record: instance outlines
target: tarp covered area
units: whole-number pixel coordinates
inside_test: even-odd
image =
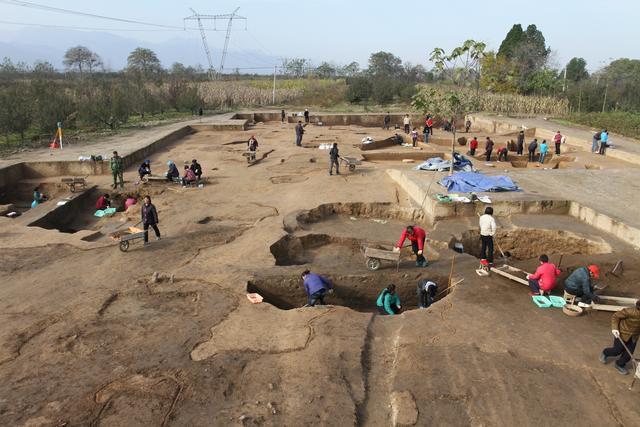
[[[479,173],[469,172],[460,172],[443,178],[438,182],[442,185],[450,192],[468,193],[471,192],[491,192],[514,191],[521,191],[521,189],[514,183],[510,177],[506,176],[487,176]]]
[[[449,170],[451,167],[451,161],[443,159],[439,157],[435,157],[427,160],[414,168],[416,170],[439,171]],[[454,154],[454,170],[459,170],[467,172],[470,172],[475,170],[470,160],[458,153],[456,151]]]

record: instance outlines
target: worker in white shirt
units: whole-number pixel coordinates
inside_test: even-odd
[[[494,248],[493,237],[496,232],[496,223],[493,217],[493,207],[486,207],[484,215],[480,216],[479,221],[481,244],[481,259],[487,260],[489,264],[493,264],[494,258]]]

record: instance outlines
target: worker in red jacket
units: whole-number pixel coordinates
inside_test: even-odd
[[[429,264],[423,254],[424,249],[424,245],[426,238],[426,234],[425,230],[417,226],[408,226],[407,225],[394,249],[397,253],[403,245],[406,239],[411,240],[413,252],[416,254],[416,266],[421,267],[425,267]]]
[[[103,194],[103,195],[99,197],[96,203],[96,210],[103,210],[108,209],[111,205],[110,197],[109,194]]]
[[[531,296],[539,295],[546,292],[551,292],[555,287],[557,278],[561,272],[554,264],[550,263],[547,255],[544,254],[539,257],[540,264],[535,273],[527,277],[531,291]]]

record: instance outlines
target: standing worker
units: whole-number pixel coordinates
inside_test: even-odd
[[[433,135],[433,119],[431,114],[429,114],[427,115],[426,124],[429,129],[429,132],[432,137]]]
[[[525,136],[524,130],[521,130],[518,135],[517,140],[517,155],[523,155],[524,144]]]
[[[469,153],[471,156],[475,156],[476,151],[478,147],[478,142],[477,137],[473,136],[475,137],[470,141],[470,149]]]
[[[604,155],[605,155],[606,151],[606,149],[608,146],[608,137],[609,139],[608,131],[607,129],[603,129],[601,133],[599,154]]]
[[[437,283],[427,279],[423,279],[418,282],[417,288],[418,304],[418,308],[427,308],[434,302],[437,291]]]
[[[538,145],[537,140],[535,137],[532,142],[529,143],[528,150],[528,161],[530,162],[534,162],[535,158],[535,153],[537,149]]]
[[[248,161],[255,161],[256,159],[256,152],[258,148],[258,142],[254,135],[253,134],[249,140],[248,139],[247,147],[250,155],[248,157]]]
[[[548,146],[545,139],[544,139],[540,145],[539,158],[539,162],[540,164],[544,164],[545,157],[548,151]]]
[[[479,221],[481,245],[481,259],[488,261],[492,266],[494,259],[494,244],[493,240],[497,228],[495,220],[493,217],[493,207],[486,207],[484,215],[480,216]]]
[[[149,227],[153,228],[157,240],[161,240],[160,232],[158,226],[159,220],[156,208],[151,202],[151,198],[148,195],[144,197],[144,201],[143,205],[141,209],[141,214],[144,231],[144,246],[149,246],[148,237],[148,229]]]
[[[302,274],[303,283],[308,299],[307,305],[312,307],[316,305],[325,305],[324,297],[327,292],[332,293],[333,291],[333,285],[332,281],[325,277],[312,273],[308,270],[305,270]]]
[[[302,142],[303,135],[305,131],[301,121],[298,121],[298,125],[297,123],[295,130],[296,134],[296,146],[300,147]]]
[[[555,155],[560,155],[561,153],[561,144],[563,139],[563,135],[561,134],[559,130],[558,130],[554,137],[555,151]]]
[[[472,123],[470,119],[467,119],[465,123],[465,133],[469,133],[470,129],[471,129]]]
[[[310,121],[310,117],[308,109],[305,109],[304,114],[304,119],[306,124],[308,124]]]
[[[387,113],[384,117],[383,122],[383,129],[388,131],[390,123],[391,119],[390,114],[388,111]]]
[[[640,300],[637,300],[635,306],[618,311],[613,314],[611,322],[612,333],[614,337],[613,347],[605,348],[600,356],[600,361],[604,364],[608,363],[606,358],[620,356],[615,363],[615,367],[620,374],[625,375],[629,373],[625,365],[632,359],[629,353],[633,354],[640,334]],[[624,347],[625,345],[629,352],[628,353]]]
[[[414,127],[412,131],[411,132],[412,146],[415,147],[416,147],[418,138],[418,133],[417,128]]]
[[[284,109],[282,109],[281,112],[281,122],[284,123],[286,118],[286,114]]]
[[[428,263],[423,253],[424,249],[424,245],[426,238],[426,233],[424,229],[420,227],[411,225],[406,227],[401,236],[394,249],[395,252],[399,252],[407,238],[411,241],[413,251],[416,255],[416,267],[427,267]]]
[[[599,131],[593,135],[592,144],[592,149],[591,147],[592,153],[596,153],[599,152],[599,144],[601,137],[601,132]]]
[[[405,116],[403,120],[405,134],[409,134],[410,132],[410,125],[411,123],[410,118],[408,114],[405,114]]]
[[[336,143],[335,142],[329,152],[330,161],[329,176],[333,175],[333,167],[335,163],[336,175],[340,175],[339,168],[339,160],[340,156],[339,155],[338,144]]]
[[[595,286],[593,280],[599,278],[599,267],[593,264],[586,267],[581,267],[576,269],[565,281],[565,292],[570,295],[580,298],[581,302],[588,304],[599,301],[599,297],[595,294],[594,290]]]
[[[401,313],[401,305],[400,300],[396,292],[396,287],[394,284],[390,284],[380,293],[378,297],[376,302],[379,314],[384,315],[393,315]]]
[[[486,157],[486,161],[489,162],[491,161],[491,156],[494,144],[490,137],[486,137],[486,146],[485,144],[486,153],[485,151]]]
[[[545,293],[550,293],[555,287],[557,278],[561,272],[554,264],[550,263],[547,255],[544,254],[539,257],[540,264],[537,268],[534,274],[527,276],[528,281],[531,292],[531,296],[540,295]]]
[[[116,189],[117,185],[117,178],[120,182],[120,187],[123,188],[124,186],[123,174],[124,168],[124,164],[123,159],[119,156],[117,151],[114,151],[111,159],[110,160],[110,167],[113,177],[113,181],[112,188]]]

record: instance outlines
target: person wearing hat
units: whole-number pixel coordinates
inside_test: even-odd
[[[254,135],[252,135],[248,141],[247,146],[247,148],[250,153],[248,160],[249,161],[255,161],[256,159],[256,154],[255,154],[258,148],[258,142]]]
[[[176,165],[175,164],[171,159],[167,163],[168,167],[168,171],[165,175],[167,181],[175,181],[173,180],[179,179],[179,175],[180,175]]]
[[[575,270],[565,281],[565,291],[568,293],[581,299],[582,302],[588,304],[599,301],[599,297],[595,293],[593,279],[597,280],[599,277],[599,267],[593,264],[586,267],[581,267]]]
[[[427,308],[434,302],[437,290],[437,284],[431,280],[425,279],[421,279],[418,283],[417,289],[418,303],[418,308]]]
[[[611,321],[612,333],[614,336],[613,346],[604,349],[599,358],[602,363],[606,365],[608,357],[613,357],[620,356],[615,363],[615,367],[621,375],[626,375],[629,373],[626,366],[635,350],[636,344],[640,335],[640,300],[637,300],[635,306],[623,309],[614,313]],[[625,351],[625,345],[629,352]]]
[[[138,170],[139,176],[141,181],[143,180],[146,175],[151,175],[150,161],[148,160],[144,160],[142,164],[140,166]]]

